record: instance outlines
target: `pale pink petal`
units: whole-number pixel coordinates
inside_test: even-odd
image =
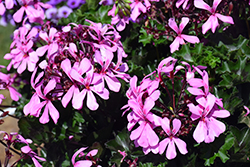
[[[234,24],[233,18],[229,16],[225,16],[218,13],[217,13],[214,15],[222,21],[226,23]]]
[[[81,83],[84,83],[84,79],[73,67],[70,72],[70,76],[77,81]]]
[[[49,109],[47,104],[44,109],[44,111],[42,115],[39,119],[39,122],[43,124],[45,124],[49,122]]]
[[[47,45],[43,46],[42,46],[37,49],[36,52],[38,56],[43,56],[48,49],[50,47]]]
[[[198,106],[194,106],[194,104],[193,103],[189,103],[188,105],[190,113],[191,111],[192,113],[191,118],[193,121],[201,117],[202,115],[203,110],[199,107]]]
[[[179,47],[181,39],[179,36],[177,36],[170,46],[170,52],[172,53],[177,50],[179,50]]]
[[[119,31],[123,31],[125,29],[126,25],[124,18],[122,18],[122,20],[121,18],[116,26],[117,30]],[[118,17],[118,16],[117,15],[117,17]],[[112,20],[113,20],[113,19],[112,18]]]
[[[206,116],[211,110],[215,104],[215,96],[210,93],[210,94],[207,95],[207,101],[204,111],[204,116]]]
[[[175,145],[173,141],[170,141],[166,152],[166,157],[170,160],[175,158],[177,154],[176,151]]]
[[[11,99],[15,101],[18,101],[21,96],[22,98],[22,96],[18,91],[17,93],[16,89],[10,86],[8,88],[10,93]]]
[[[214,0],[212,8],[215,10],[213,11],[215,11],[217,7],[220,3],[222,0]]]
[[[94,156],[98,153],[98,149],[93,149],[95,150],[91,150],[89,153],[88,152],[86,156]]]
[[[53,41],[54,37],[57,32],[57,29],[53,27],[52,27],[49,32],[49,40],[52,41]]]
[[[207,133],[207,127],[205,122],[201,120],[200,120],[193,134],[193,137],[196,141],[197,142],[199,143],[205,140],[205,137]]]
[[[211,15],[206,22],[202,25],[202,33],[205,34],[208,30],[212,28],[212,23],[213,25],[212,21],[214,20],[211,19]]]
[[[141,134],[137,140],[137,141],[139,145],[140,146],[144,148],[150,147],[149,146],[148,137],[146,132],[145,127]]]
[[[188,82],[192,87],[200,87],[204,86],[204,83],[202,79],[198,78],[191,78],[193,79],[189,79]]]
[[[88,90],[84,89],[79,93],[74,93],[74,95],[72,100],[72,104],[73,108],[77,109],[81,109],[83,104],[83,101],[87,92],[87,91]]]
[[[179,33],[179,29],[176,23],[174,18],[170,18],[168,21],[168,25],[178,34]]]
[[[87,149],[87,147],[83,147],[81,148],[73,154],[71,161],[74,166],[75,164],[75,159],[79,153],[80,153]]]
[[[187,153],[188,152],[186,147],[187,147],[185,142],[182,140],[178,138],[176,138],[174,137],[173,139],[181,154],[183,154],[183,155]]]
[[[176,3],[176,7],[179,8],[181,4],[184,4],[182,3],[186,0],[178,0]]]
[[[44,94],[46,97],[47,93],[48,93],[56,87],[56,83],[57,83],[55,79],[53,79],[49,80],[49,81],[45,87],[44,90]]]
[[[68,76],[68,77],[72,78],[70,77],[71,63],[69,59],[66,59],[61,62],[61,67],[63,70]]]
[[[96,101],[96,99],[93,93],[91,92],[93,91],[87,91],[87,107],[91,110],[96,110],[99,106],[99,105]]]
[[[42,167],[42,165],[35,159],[37,158],[31,157],[33,162],[35,166],[36,167]]]
[[[18,74],[21,74],[24,70],[25,72],[25,70],[27,66],[27,59],[23,59],[17,70]]]
[[[13,15],[13,19],[18,23],[19,23],[23,20],[22,19],[24,12],[25,8],[23,7],[22,7]]]
[[[79,160],[81,161],[77,161],[74,165],[74,167],[91,167],[92,165],[92,161],[88,160]]]
[[[66,108],[73,95],[74,90],[76,89],[75,85],[72,85],[70,88],[63,97],[61,101],[64,108]]]
[[[168,138],[166,138],[160,142],[159,145],[159,154],[162,154],[165,150],[170,141],[170,139]]]
[[[212,8],[206,3],[202,0],[194,0],[194,6],[197,8],[206,10],[212,12]]]
[[[211,15],[210,17],[211,19],[211,25],[212,25],[211,29],[214,34],[215,32],[215,31],[218,25],[219,25],[218,20],[216,16]]]
[[[54,106],[50,100],[47,105],[48,105],[49,113],[55,124],[56,124],[59,118],[59,112],[58,111]]]
[[[146,125],[146,124],[144,121],[141,125],[140,123],[140,126],[131,132],[130,137],[131,140],[135,140],[140,137],[140,136],[144,129]]]
[[[226,110],[215,110],[212,115],[214,117],[225,118],[230,116],[230,112]]]
[[[23,146],[21,149],[22,152],[26,154],[27,154],[31,151],[33,150],[28,146]]]
[[[200,95],[205,95],[203,91],[202,90],[198,88],[188,87],[187,90],[192,94],[197,96]]]
[[[117,78],[115,77],[106,76],[105,78],[105,82],[106,81],[109,88],[111,90],[115,92],[119,92],[121,85],[121,84]]]
[[[199,43],[200,42],[199,38],[195,36],[187,35],[182,34],[181,37],[187,41],[194,44],[195,43]]]
[[[171,135],[170,122],[168,118],[166,117],[164,117],[161,122],[162,129],[170,136]]]
[[[4,4],[3,6],[3,2],[1,2],[0,5],[0,15],[3,15],[4,14],[6,10]]]
[[[209,128],[208,126],[208,128],[212,130],[216,137],[217,137],[226,130],[226,128],[225,124],[219,121],[212,117],[208,120],[210,120],[208,123]]]
[[[55,42],[54,42],[50,44],[48,48],[48,57],[49,57],[58,51],[58,44]]]
[[[179,130],[181,126],[181,121],[179,119],[175,118],[172,122],[173,127],[172,130],[173,134],[175,135]]]
[[[144,130],[144,133],[148,134],[147,135],[148,142],[150,146],[156,146],[158,144],[159,140],[158,136],[157,135],[154,130],[153,130],[149,124],[150,123],[147,123]]]
[[[185,27],[188,23],[189,22],[189,18],[187,17],[182,17],[181,22],[179,26],[179,32],[181,33]]]
[[[47,33],[43,31],[40,31],[39,36],[41,38],[48,43],[49,42],[49,38]]]

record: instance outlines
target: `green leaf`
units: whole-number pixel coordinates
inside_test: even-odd
[[[246,124],[250,129],[250,120],[249,116],[245,116],[245,115],[246,114],[244,110],[239,117],[238,122],[239,123],[243,123]]]
[[[154,163],[141,163],[140,161],[139,166],[140,167],[154,167],[153,164]]]
[[[249,40],[240,35],[238,38],[233,40],[232,43],[233,44],[228,44],[228,45],[223,43],[223,42],[220,41],[218,45],[218,46],[222,46],[223,45],[227,47],[230,52],[238,50],[241,50],[243,54],[244,54],[248,57],[250,57],[250,48],[248,44],[249,42]]]
[[[141,28],[140,31],[141,35],[139,37],[139,42],[143,43],[143,46],[146,46],[146,44],[151,43],[151,38],[152,40],[153,36],[152,34],[148,34],[146,30],[143,28]]]
[[[99,0],[86,0],[86,4],[88,5],[88,9],[90,9],[95,10],[98,6]]]
[[[185,61],[192,62],[193,62],[193,60],[191,56],[191,52],[189,48],[190,44],[186,44],[181,46],[183,47],[178,51],[174,52],[173,55],[177,55],[182,57]]]
[[[122,151],[126,151],[127,152],[131,151],[130,148],[130,140],[128,131],[127,131],[125,127],[123,130],[116,135],[115,139],[109,141],[105,143],[105,146],[113,152],[112,156],[110,160],[115,163],[119,166],[121,163],[121,161],[122,157],[118,151],[118,150]]]

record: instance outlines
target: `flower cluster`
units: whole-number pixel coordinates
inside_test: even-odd
[[[112,16],[112,20],[111,24],[116,24],[116,27],[118,31],[122,31],[125,29],[126,25],[127,23],[128,25],[130,18],[134,23],[140,15],[142,13],[146,13],[149,8],[150,8],[151,4],[150,2],[155,1],[159,2],[158,1],[160,0],[133,0],[129,1],[124,0],[126,1],[116,1],[112,8],[107,15]]]
[[[199,27],[202,27],[202,33],[205,34],[210,28],[214,34],[216,29],[219,25],[218,19],[225,23],[234,24],[233,18],[230,16],[224,16],[225,11],[217,10],[218,6],[220,5],[222,0],[214,0],[212,7],[211,7],[206,3],[202,0],[194,0],[193,2],[188,0],[169,1],[149,0],[140,0],[130,1],[122,0],[118,0],[113,4],[113,8],[109,11],[108,15],[112,16],[112,24],[116,25],[117,31],[123,31],[128,23],[130,22],[128,21],[139,22],[145,21],[144,22],[146,30],[157,38],[162,35],[169,39],[170,35],[175,38],[173,42],[170,46],[170,52],[172,53],[177,50],[179,50],[179,45],[185,44],[185,41],[192,43],[199,43],[198,32],[200,32]],[[182,32],[187,24],[191,23],[194,28],[195,36],[185,35]],[[155,27],[151,28],[149,22],[152,20],[156,20],[164,26],[166,30],[158,29]],[[176,22],[176,21],[181,22],[179,29]],[[179,7],[182,5],[183,10],[180,11]],[[199,9],[205,10],[202,13]],[[203,25],[198,27],[198,24],[202,24]],[[169,11],[164,13],[163,11]],[[203,23],[205,19],[205,23]],[[171,15],[168,14],[171,13]]]
[[[223,104],[221,99],[216,98],[213,94],[209,92],[208,75],[202,66],[195,67],[192,71],[190,65],[185,62],[181,63],[187,67],[187,69],[183,66],[175,66],[177,59],[169,57],[160,62],[156,71],[143,78],[138,87],[137,84],[137,77],[135,76],[130,79],[130,87],[126,94],[128,98],[128,104],[122,108],[127,108],[126,112],[130,109],[133,111],[128,113],[127,118],[129,123],[127,127],[129,131],[131,131],[130,139],[134,141],[135,145],[142,147],[145,154],[147,154],[151,151],[156,154],[158,153],[162,154],[167,146],[166,156],[168,159],[172,159],[176,157],[176,152],[175,145],[177,146],[181,154],[187,154],[187,147],[185,142],[181,138],[191,132],[193,125],[197,125],[193,133],[194,138],[198,143],[205,141],[206,143],[213,142],[215,138],[225,131],[225,125],[216,119],[217,117],[222,118],[228,117],[231,114],[223,108]],[[171,94],[166,83],[169,79],[172,84],[172,90],[174,87],[176,78],[183,84],[181,93],[177,99],[174,92]],[[162,102],[164,97],[162,89],[165,89],[171,102],[170,107]],[[198,72],[202,77],[202,79],[195,77],[195,72]],[[191,95],[185,94],[185,89],[189,91]],[[155,79],[149,79],[154,76]],[[198,125],[196,120],[199,120]],[[183,75],[183,69],[185,73]],[[138,124],[140,126],[134,126]]]
[[[2,140],[6,141],[7,147],[5,150],[7,160],[6,163],[12,157],[12,153],[10,152],[11,148],[11,146],[13,146],[17,143],[22,143],[26,145],[22,147],[21,148],[21,158],[16,161],[13,165],[23,158],[25,158],[30,157],[32,160],[35,166],[36,167],[42,167],[42,166],[38,161],[38,160],[43,161],[47,161],[44,158],[40,157],[33,151],[32,150],[29,145],[30,143],[31,145],[32,141],[31,139],[26,139],[22,136],[19,134],[15,132],[11,132],[9,135],[8,133],[4,131],[0,131],[0,135],[3,134],[4,134],[3,138]],[[7,166],[7,164],[4,165]]]
[[[60,114],[52,102],[59,100],[65,109],[72,98],[72,107],[78,110],[82,108],[84,100],[86,99],[87,107],[91,110],[96,110],[99,106],[99,105],[94,94],[105,100],[109,99],[109,90],[117,92],[120,90],[121,84],[117,78],[120,78],[126,81],[131,77],[126,73],[128,70],[128,65],[121,60],[128,55],[126,55],[121,44],[119,35],[113,27],[109,25],[103,25],[94,23],[90,21],[91,26],[71,24],[64,27],[61,31],[49,26],[39,32],[39,38],[44,45],[41,46],[36,49],[36,54],[45,58],[34,71],[31,78],[31,84],[35,91],[29,103],[24,108],[25,115],[29,114],[40,118],[40,122],[43,124],[49,122],[49,114],[56,124]],[[44,106],[44,111],[40,117],[41,110]],[[41,71],[40,73],[38,72],[40,67]],[[109,89],[107,89],[105,85],[107,85]],[[24,60],[24,57],[19,58]]]
[[[5,89],[9,91],[10,92],[10,96],[12,100],[17,101],[18,101],[21,96],[21,95],[16,89],[14,86],[14,84],[19,83],[16,80],[17,75],[11,76],[11,74],[5,74],[1,72],[0,73],[0,90],[5,90]],[[4,97],[1,93],[0,96],[0,105],[1,103],[4,98]]]

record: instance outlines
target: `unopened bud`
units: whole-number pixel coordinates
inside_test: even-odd
[[[115,15],[117,15],[119,11],[119,10],[118,6],[115,10]]]
[[[229,4],[229,14],[232,12],[233,8],[233,3],[231,1]]]
[[[131,1],[129,0],[124,0],[125,3],[131,3]]]
[[[128,8],[126,9],[131,10],[131,6],[127,3],[125,3],[125,8]]]

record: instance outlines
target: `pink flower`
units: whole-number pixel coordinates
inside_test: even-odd
[[[23,111],[25,115],[29,115],[28,114],[32,115],[36,117],[39,117],[42,109],[45,106],[44,111],[39,120],[40,122],[40,123],[44,124],[49,122],[49,115],[50,115],[54,122],[56,124],[59,118],[59,113],[58,111],[53,104],[50,99],[46,97],[47,94],[56,87],[56,81],[55,79],[51,79],[47,84],[42,93],[41,86],[42,85],[37,86],[36,88],[34,87],[34,88],[36,91],[31,98],[30,102],[29,103],[25,105]],[[41,103],[40,98],[44,100]],[[32,75],[34,75],[36,72],[35,70]],[[33,84],[31,80],[32,86],[34,86],[34,83]],[[32,77],[33,78],[35,76],[32,76]]]
[[[22,98],[22,95],[12,86],[14,83],[15,77],[17,76],[11,77],[11,75],[9,74],[5,74],[0,72],[0,90],[3,89],[7,89],[9,90],[11,99],[15,101],[18,101],[21,96]]]
[[[191,113],[192,111],[191,120],[195,120],[199,119],[199,122],[193,134],[194,139],[199,143],[203,141],[207,143],[213,142],[215,138],[225,131],[226,127],[223,123],[215,119],[216,117],[223,118],[230,116],[230,113],[226,110],[219,110],[216,104],[216,97],[210,93],[205,97],[201,97],[197,99],[198,104],[196,107],[193,103],[188,104],[188,106]]]
[[[99,53],[98,49],[95,53],[95,58],[97,62],[101,65],[101,71],[99,73],[102,79],[102,83],[101,81],[102,87],[104,87],[104,80],[105,80],[110,90],[115,91],[113,92],[118,92],[120,90],[121,84],[117,78],[115,76],[112,71],[110,67],[110,65],[112,62],[114,56],[112,52],[103,48],[101,48]]]
[[[108,12],[108,16],[112,16],[112,20],[111,22],[112,26],[114,24],[116,24],[116,27],[118,31],[123,31],[125,28],[127,23],[128,25],[129,21],[129,17],[127,16],[120,17],[117,13],[117,15],[115,15],[115,11],[117,7],[116,6],[115,4],[114,4],[112,9]]]
[[[146,13],[147,9],[142,3],[143,2],[141,2],[137,0],[136,0],[130,5],[131,9],[131,14],[130,16],[133,21],[137,21],[136,20],[140,14],[142,11],[142,13]]]
[[[130,131],[136,123],[137,122],[139,122],[139,127],[131,132],[130,139],[132,140],[136,140],[135,142],[140,146],[144,148],[153,147],[157,145],[159,141],[159,139],[157,135],[153,129],[158,126],[160,126],[160,122],[161,118],[157,116],[150,112],[150,111],[154,106],[154,102],[152,98],[148,97],[149,98],[146,98],[143,106],[140,105],[137,101],[132,99],[128,101],[129,106],[132,108],[133,112],[131,112],[128,116],[128,120],[131,124],[128,130]],[[157,94],[158,90],[154,92]],[[159,94],[155,96],[159,96]]]
[[[185,154],[188,152],[186,147],[186,143],[182,140],[178,138],[175,136],[179,130],[181,126],[181,122],[179,119],[175,118],[174,118],[172,122],[173,126],[172,127],[174,128],[170,128],[170,123],[169,119],[165,117],[165,118],[162,119],[161,124],[161,125],[163,129],[167,134],[170,137],[166,138],[159,143],[159,153],[162,154],[165,150],[167,146],[166,157],[169,159],[173,159],[177,156],[176,151],[175,144],[179,150],[181,154]]]
[[[94,74],[94,70],[92,65],[91,67],[89,60],[85,58],[82,61],[86,59],[83,64],[85,70],[82,70],[79,65],[79,67],[75,67],[71,70],[70,74],[73,79],[77,81],[82,85],[84,86],[84,87],[79,94],[76,95],[76,99],[78,99],[79,100],[75,103],[73,103],[73,107],[76,109],[81,109],[83,104],[83,101],[87,93],[87,107],[92,110],[96,110],[99,106],[93,93],[94,92],[100,96],[102,98],[106,100],[109,98],[109,94],[108,90],[101,85],[101,78],[97,75]],[[86,76],[84,79],[82,76],[86,71]],[[88,68],[85,67],[90,67],[90,69]]]
[[[15,13],[14,12],[13,18],[16,22],[20,23],[22,20],[25,11],[27,17],[31,23],[36,22],[43,24],[43,19],[45,18],[43,9],[40,7],[48,8],[52,6],[44,4],[41,2],[37,2],[39,1],[34,2],[33,0],[22,0],[23,3],[20,9]]]
[[[74,167],[91,167],[92,165],[92,161],[90,160],[80,160],[76,162],[75,163],[75,159],[79,153],[81,155],[78,157],[81,157],[85,155],[86,154],[82,153],[83,151],[87,149],[87,147],[83,147],[76,152],[74,154],[72,157],[71,161]],[[95,156],[97,154],[98,150],[97,149],[90,151],[86,156],[86,157]]]
[[[214,0],[212,8],[206,3],[202,0],[194,0],[194,6],[197,8],[203,9],[208,11],[212,14],[211,15],[208,19],[202,26],[202,33],[205,34],[210,28],[214,34],[216,28],[219,24],[218,23],[218,18],[222,21],[227,23],[234,24],[232,17],[228,16],[225,16],[218,13],[216,13],[216,9],[219,4],[222,0]]]
[[[19,141],[19,142],[27,144],[25,145],[27,146],[23,146],[21,149],[22,153],[26,154],[27,156],[31,157],[32,160],[35,166],[36,167],[42,167],[42,166],[37,160],[37,159],[42,161],[46,161],[46,159],[40,157],[33,151],[32,150],[29,145],[30,143],[31,145],[32,141],[31,139],[24,139],[19,133],[16,137]]]
[[[198,43],[200,42],[198,38],[199,37],[187,35],[182,34],[182,32],[185,27],[189,21],[189,18],[185,17],[184,16],[181,20],[180,26],[178,29],[178,27],[174,19],[175,18],[170,18],[168,24],[177,34],[177,36],[173,42],[170,46],[170,49],[171,53],[172,53],[177,50],[179,50],[179,46],[181,43],[181,45],[185,44],[184,39],[189,42],[192,43]]]
[[[56,41],[57,31],[56,29],[52,27],[49,31],[49,35],[45,32],[41,31],[39,34],[40,38],[41,38],[48,43],[46,44],[48,45],[45,45],[37,49],[36,52],[39,56],[43,56],[44,55],[46,51],[48,51],[48,55],[47,53],[48,58],[49,58],[55,53],[58,51],[58,45]]]
[[[4,59],[11,60],[11,61],[7,67],[7,70],[11,70],[9,69],[13,66],[17,71],[20,75],[28,66],[28,70],[31,72],[34,71],[36,64],[37,63],[39,59],[36,53],[32,48],[34,43],[33,40],[33,38],[37,35],[38,31],[36,27],[35,29],[34,26],[30,31],[30,29],[24,26],[22,27],[21,27],[17,30],[15,30],[14,35],[14,40],[11,45],[11,52],[6,54],[4,57]]]

